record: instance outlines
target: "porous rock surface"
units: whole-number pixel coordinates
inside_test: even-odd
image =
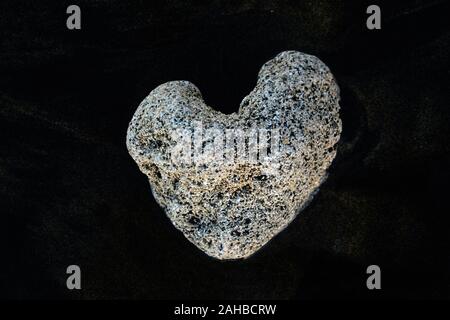
[[[148,177],[154,197],[163,208],[175,227],[184,234],[186,238],[207,254],[218,259],[236,259],[248,257],[286,227],[310,201],[327,175],[327,170],[336,154],[336,147],[341,131],[341,121],[339,115],[339,89],[328,67],[316,57],[295,51],[284,51],[263,65],[259,73],[256,87],[242,102],[238,112],[228,115],[220,113],[205,104],[197,87],[186,81],[174,81],[162,84],[152,91],[141,103],[130,122],[127,134],[127,146],[130,154],[144,174]],[[251,138],[256,129],[259,133],[257,142],[262,143],[267,137],[267,157],[261,152],[252,158],[250,154],[255,141]],[[226,147],[229,141],[237,142],[240,137],[244,147],[233,147],[223,154],[209,147],[216,141],[223,142]],[[229,139],[225,132],[237,133],[236,138]],[[180,151],[180,141],[189,146]]]

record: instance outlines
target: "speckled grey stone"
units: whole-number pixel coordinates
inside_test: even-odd
[[[256,87],[242,102],[237,113],[225,115],[205,105],[199,90],[192,83],[185,81],[173,81],[160,85],[149,94],[139,106],[130,123],[127,135],[127,145],[129,152],[143,173],[148,177],[154,197],[163,208],[175,227],[185,234],[186,238],[207,254],[218,259],[238,259],[250,256],[286,227],[310,201],[327,175],[327,170],[336,154],[336,147],[341,131],[341,121],[339,115],[339,89],[328,67],[316,57],[295,51],[286,51],[264,64],[259,73]]]

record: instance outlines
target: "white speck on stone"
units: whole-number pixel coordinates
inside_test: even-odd
[[[139,106],[130,123],[127,134],[127,146],[130,154],[144,174],[148,177],[154,197],[163,208],[175,227],[184,234],[186,238],[207,254],[218,259],[238,259],[250,256],[286,227],[310,202],[327,175],[327,170],[336,154],[336,147],[341,131],[341,121],[339,115],[339,89],[328,67],[316,57],[295,51],[285,51],[263,65],[259,73],[256,87],[242,102],[237,113],[226,115],[214,110],[205,104],[198,88],[188,81],[173,81],[160,85],[149,94]],[[240,145],[227,150],[221,143],[238,141],[226,136],[227,129],[243,139]],[[255,144],[260,148],[266,136],[265,130],[270,131],[271,148],[264,158],[261,149],[254,151]],[[258,140],[253,140],[251,133],[256,127]],[[180,152],[179,145],[187,147]],[[199,138],[204,143],[198,145]]]

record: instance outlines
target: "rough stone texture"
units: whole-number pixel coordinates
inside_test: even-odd
[[[340,137],[341,123],[339,116],[339,89],[327,66],[316,57],[294,51],[287,51],[281,53],[264,65],[260,71],[256,87],[242,102],[238,112],[228,115],[215,111],[205,104],[199,91],[192,83],[185,81],[175,81],[162,84],[151,92],[138,108],[129,126],[126,146],[142,172],[148,176],[155,199],[162,206],[174,225],[194,244],[209,255],[221,259],[234,259],[247,257],[259,249],[291,222],[300,210],[306,206],[326,177],[326,171],[336,154],[335,146]],[[218,161],[217,152],[208,152],[208,144],[212,145],[215,137],[226,130],[239,130],[238,135],[247,134],[243,151],[248,151],[252,142],[249,132],[255,128],[268,130],[279,129],[280,144],[276,144],[275,133],[268,135],[269,158],[257,157],[256,161],[238,161],[236,155],[228,154],[231,162]],[[179,155],[174,156],[174,150],[181,139],[188,138],[189,147],[196,150],[193,130],[197,130],[200,122],[202,127],[203,143],[203,158],[199,157],[190,162],[178,162]],[[188,130],[184,137],[173,134],[180,129]],[[264,135],[260,132],[260,140]]]

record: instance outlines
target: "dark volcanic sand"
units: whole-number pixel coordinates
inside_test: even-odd
[[[441,1],[377,1],[382,9],[382,31],[368,31],[365,27],[367,4],[362,1],[277,1],[258,5],[253,1],[205,1],[155,2],[137,1],[127,6],[123,1],[76,1],[82,11],[82,31],[68,31],[65,26],[67,2],[35,2],[13,0],[0,2],[0,202],[1,296],[11,298],[245,298],[450,298],[450,243],[448,239],[448,205],[450,109],[448,104],[449,50],[448,5]],[[342,90],[343,136],[329,178],[310,206],[282,233],[249,260],[228,262],[213,260],[194,247],[170,223],[152,197],[148,183],[126,151],[125,138],[128,123],[141,100],[156,86],[168,80],[188,79],[200,88],[207,103],[226,113],[237,111],[241,99],[253,88],[260,66],[279,52],[292,49],[316,55],[332,69]],[[372,263],[382,266],[382,291],[367,291],[365,268]],[[65,287],[67,265],[81,265],[83,290],[70,292]]]

